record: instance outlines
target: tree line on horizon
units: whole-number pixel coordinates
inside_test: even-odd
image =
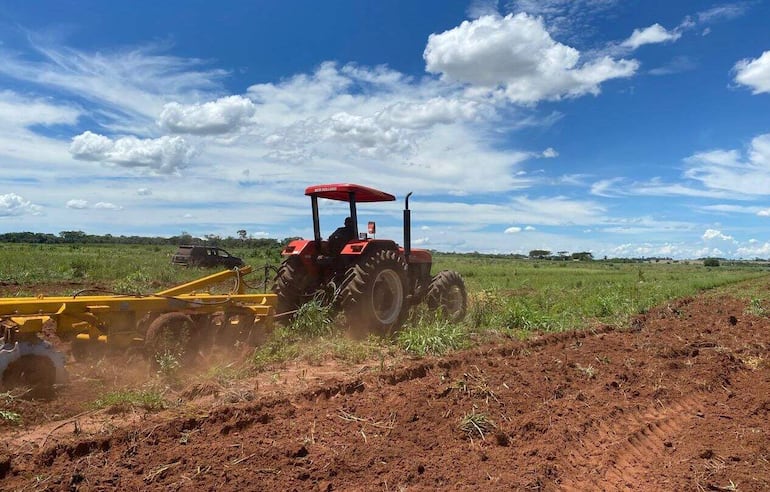
[[[223,237],[213,234],[206,235],[202,238],[195,237],[186,232],[171,237],[151,236],[131,236],[106,234],[100,235],[88,234],[82,231],[62,231],[58,234],[29,232],[13,232],[0,234],[0,242],[11,243],[50,244],[125,244],[148,245],[180,245],[184,244],[217,246],[226,248],[243,247],[272,248],[281,248],[295,238],[286,238],[282,240],[271,238],[258,238],[248,237],[245,230],[238,230],[238,237]]]
[[[237,230],[237,237],[228,236],[224,237],[214,234],[207,234],[202,237],[195,237],[184,231],[178,235],[167,237],[158,236],[118,235],[106,234],[102,235],[88,234],[82,231],[62,231],[57,234],[32,232],[18,232],[0,233],[0,243],[55,244],[105,244],[168,245],[172,246],[185,245],[204,245],[228,248],[238,248],[242,247],[266,249],[281,249],[293,240],[302,238],[290,237],[282,239],[249,237],[245,229]],[[461,253],[443,252],[449,255],[480,256],[503,256],[518,259],[528,259],[558,261],[591,261],[596,260],[591,252],[577,252],[559,251],[555,253],[544,249],[533,249],[527,255],[519,253],[488,255],[477,252]],[[604,256],[603,260],[623,262],[666,261],[678,261],[668,257],[618,258],[608,258]],[[725,258],[706,258],[697,258],[697,260],[716,260],[720,262],[728,262]],[[770,261],[757,257],[752,261],[759,262]],[[709,264],[705,266],[716,266]]]

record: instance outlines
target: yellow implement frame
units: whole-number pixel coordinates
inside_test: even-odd
[[[15,298],[0,298],[0,321],[6,330],[12,330],[15,338],[21,340],[35,338],[47,321],[54,320],[56,333],[62,340],[100,341],[119,348],[143,340],[147,319],[167,312],[179,312],[193,316],[216,313],[249,314],[254,315],[254,321],[269,329],[272,325],[276,302],[275,294],[248,294],[242,277],[252,272],[251,266],[225,271],[149,295],[85,295]],[[210,294],[207,289],[230,279],[235,280],[235,286],[229,294]]]

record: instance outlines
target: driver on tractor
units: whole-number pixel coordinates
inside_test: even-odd
[[[329,237],[328,243],[329,253],[333,255],[339,254],[346,244],[355,238],[355,233],[353,225],[353,221],[351,217],[346,217],[344,221],[344,226],[337,228]]]

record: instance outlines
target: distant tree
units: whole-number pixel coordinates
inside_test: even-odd
[[[84,242],[86,235],[83,231],[61,231],[59,234],[63,241],[67,243]]]
[[[221,242],[221,238],[219,235],[213,234],[205,234],[204,237],[206,241],[209,245],[215,246],[219,246],[220,242]]]
[[[576,252],[571,255],[572,260],[587,261],[593,260],[593,256],[592,253],[588,252]]]
[[[247,231],[244,229],[242,229],[237,231],[237,236],[238,234],[239,239],[244,240],[248,239],[247,238]]]
[[[707,258],[703,260],[703,265],[707,267],[719,267],[720,265],[719,259],[715,258]]]
[[[533,259],[541,259],[546,257],[550,255],[552,253],[551,252],[547,250],[543,250],[535,249],[536,250],[531,250],[529,253],[529,257]]]

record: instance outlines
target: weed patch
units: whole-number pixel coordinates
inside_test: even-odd
[[[477,412],[475,408],[471,412],[466,414],[460,419],[459,428],[468,438],[479,437],[483,440],[485,436],[494,430],[496,426],[492,420],[485,414]]]
[[[21,423],[21,415],[15,412],[11,411],[4,410],[0,410],[0,423],[17,424]]]
[[[163,396],[160,392],[151,390],[137,390],[125,389],[107,393],[92,403],[92,407],[99,409],[106,408],[112,413],[120,413],[129,411],[135,408],[140,408],[149,411],[156,411],[161,410],[167,407],[167,403]]]
[[[332,314],[331,306],[324,305],[318,300],[314,299],[300,307],[297,311],[291,324],[291,329],[300,336],[327,336],[333,334],[335,330]]]
[[[449,351],[466,347],[469,343],[469,334],[462,325],[452,323],[437,317],[424,316],[419,318],[414,325],[399,332],[397,338],[398,345],[406,351],[419,356],[432,355],[440,355]]]

